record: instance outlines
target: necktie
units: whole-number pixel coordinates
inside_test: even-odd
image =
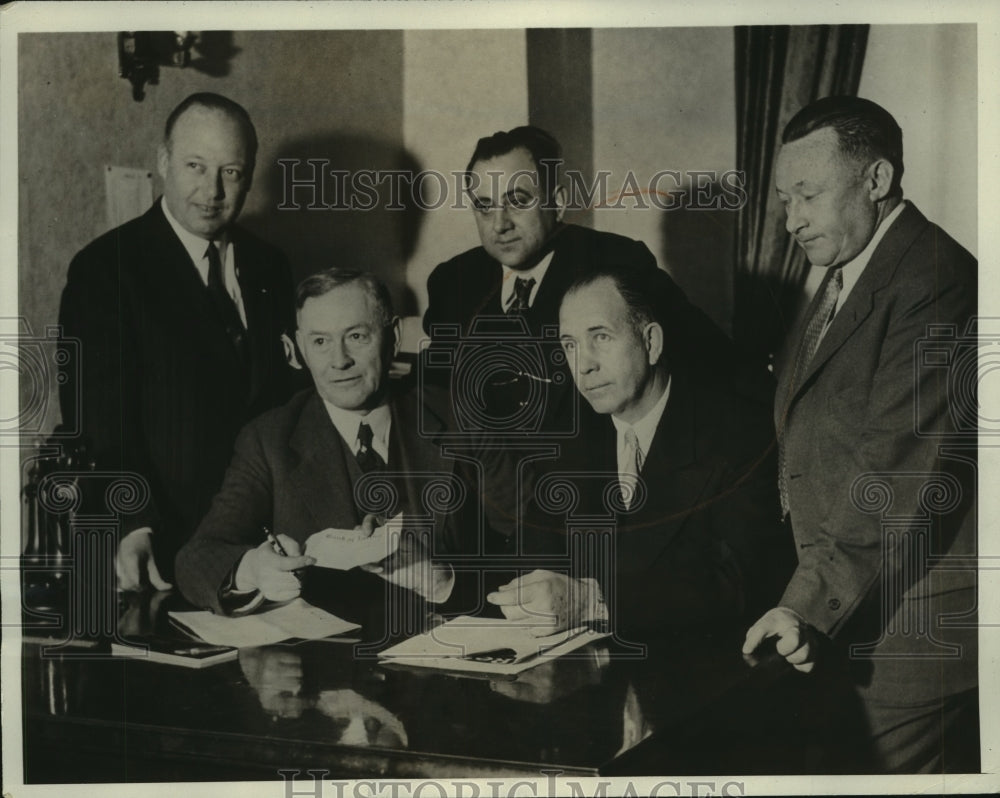
[[[519,314],[527,311],[529,307],[529,302],[532,290],[536,282],[534,278],[524,279],[519,277],[515,279],[514,288],[514,298],[508,309],[508,314]]]
[[[215,242],[209,242],[206,254],[209,261],[208,279],[207,284],[210,298],[225,326],[227,334],[241,356],[245,358],[245,330],[234,301],[226,289],[223,277],[221,257]]]
[[[631,427],[626,430],[624,436],[625,450],[619,478],[619,482],[625,507],[630,508],[635,496],[644,459],[635,430]]]
[[[373,432],[370,426],[366,423],[362,421],[359,426],[358,437],[358,448],[356,454],[357,461],[362,471],[366,473],[370,471],[383,469],[386,464],[382,457],[372,448],[373,436]]]
[[[831,322],[838,298],[843,286],[843,277],[840,269],[835,269],[826,285],[823,297],[805,332],[797,368],[796,377],[801,376],[813,358],[825,331],[826,326]]]
[[[806,329],[796,362],[790,385],[792,391],[796,388],[814,356],[828,324],[832,321],[838,298],[843,286],[843,277],[840,269],[835,269],[825,285],[824,292],[820,302]],[[789,513],[788,478],[783,435],[779,435],[779,491],[783,518]]]

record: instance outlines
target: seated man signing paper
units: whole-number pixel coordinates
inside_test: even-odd
[[[435,603],[447,599],[454,579],[450,567],[431,567],[428,535],[414,534],[409,519],[416,519],[417,529],[433,534],[433,551],[448,551],[450,536],[477,531],[461,518],[479,519],[479,512],[465,514],[476,503],[480,490],[453,489],[457,505],[424,510],[422,499],[432,481],[469,486],[468,474],[458,472],[455,461],[443,458],[433,430],[445,430],[447,413],[436,415],[428,400],[413,391],[395,390],[387,375],[399,345],[400,327],[385,287],[373,276],[357,271],[330,269],[303,280],[297,291],[297,343],[316,387],[297,394],[289,403],[257,418],[242,430],[222,486],[196,533],[176,558],[179,588],[192,603],[222,613],[249,612],[265,599],[281,601],[300,595],[300,570],[312,565],[327,566],[331,578],[358,565]],[[388,496],[388,504],[378,511],[386,517],[411,512],[401,539],[395,518],[387,530],[377,530],[371,504]],[[352,549],[368,549],[380,538],[385,542],[378,552],[368,551],[361,564]]]
[[[773,597],[791,566],[792,543],[779,527],[772,423],[765,409],[667,359],[663,302],[648,274],[636,267],[604,266],[578,279],[567,289],[559,313],[560,338],[578,390],[599,415],[577,437],[563,443],[558,458],[543,469],[535,491],[536,504],[525,540],[550,538],[566,550],[591,530],[572,526],[581,520],[607,531],[607,545],[563,573],[542,569],[525,573],[487,596],[509,619],[525,622],[539,636],[589,620],[607,618],[615,629],[644,637],[663,630],[728,619],[734,623]],[[575,496],[573,508],[562,499]],[[553,529],[568,537],[552,537]]]

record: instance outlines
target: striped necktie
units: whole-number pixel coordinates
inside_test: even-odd
[[[839,296],[843,286],[843,279],[841,269],[834,270],[825,285],[822,298],[807,327],[797,356],[790,386],[790,391],[794,391],[808,368],[818,348],[827,327],[832,320]],[[788,477],[784,441],[784,436],[779,434],[779,460],[778,479],[779,493],[783,518],[789,514]]]

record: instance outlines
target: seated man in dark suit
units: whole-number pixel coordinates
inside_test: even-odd
[[[525,533],[526,539],[566,524],[562,550],[604,526],[606,541],[564,573],[540,569],[521,576],[487,597],[509,618],[525,620],[540,635],[610,612],[613,628],[642,636],[716,619],[740,620],[773,598],[794,562],[790,539],[779,530],[773,426],[765,407],[704,381],[667,357],[663,299],[644,269],[624,266],[596,268],[570,285],[560,307],[560,339],[572,368],[577,389],[599,415],[574,439],[564,443],[558,460],[542,473],[536,487],[537,513]]]
[[[372,502],[388,501],[380,513],[388,517],[403,509],[421,516],[425,528],[433,528],[434,553],[452,549],[454,536],[479,532],[478,489],[454,488],[453,477],[469,485],[467,474],[458,475],[455,461],[443,458],[434,434],[447,428],[447,412],[439,414],[414,390],[398,392],[388,379],[389,368],[399,346],[400,328],[385,287],[376,278],[362,272],[331,269],[306,278],[297,290],[298,345],[316,385],[248,424],[237,439],[235,453],[220,490],[194,536],[177,557],[177,577],[182,592],[192,603],[221,612],[248,611],[265,599],[286,600],[300,594],[300,582],[295,572],[315,562],[302,546],[312,534],[328,528],[371,533]],[[445,599],[454,578],[448,567],[396,568],[399,557],[381,575],[401,586],[414,589],[429,600]],[[442,482],[449,497],[428,502],[433,512],[425,512],[423,499],[430,482]],[[264,526],[273,530],[288,556],[279,556],[265,539]],[[427,563],[429,548],[410,550],[410,559]],[[418,584],[411,579],[419,570],[427,580]]]
[[[465,183],[482,245],[437,266],[428,279],[428,307],[422,322],[434,349],[458,339],[513,341],[518,325],[526,337],[554,341],[560,302],[570,283],[608,264],[627,264],[649,273],[661,292],[668,312],[664,315],[665,347],[672,361],[692,368],[708,380],[736,384],[769,405],[773,396],[772,381],[765,368],[752,368],[724,333],[700,310],[691,304],[641,241],[564,223],[568,192],[559,180],[561,146],[550,134],[534,126],[523,126],[480,139],[466,169]],[[464,352],[494,359],[499,373],[489,373],[490,362],[450,372],[453,376],[467,373],[477,378],[453,383],[456,403],[497,405],[495,415],[500,424],[516,414],[528,397],[544,395],[545,408],[531,430],[544,433],[562,431],[568,419],[576,416],[567,404],[574,400],[566,364],[559,358],[530,363],[523,350],[497,358],[488,347],[465,347]],[[523,382],[520,397],[510,385],[518,376]],[[502,399],[513,392],[509,408]]]

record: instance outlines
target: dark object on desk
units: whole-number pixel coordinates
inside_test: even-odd
[[[115,656],[192,668],[202,668],[237,659],[238,649],[228,646],[221,646],[193,640],[183,640],[155,637],[151,637],[136,641],[135,645],[112,644],[111,653]]]

